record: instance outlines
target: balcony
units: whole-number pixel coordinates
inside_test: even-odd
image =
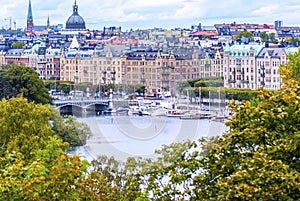
[[[236,80],[232,79],[229,79],[228,82],[231,83],[236,83]]]

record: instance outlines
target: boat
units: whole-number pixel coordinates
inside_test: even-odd
[[[167,110],[166,115],[168,117],[181,117],[185,115],[185,111],[181,110]]]
[[[141,116],[146,115],[150,115],[150,111],[149,113],[146,108],[142,106],[130,106],[130,108],[128,112],[128,115],[137,115]]]
[[[210,112],[201,112],[195,113],[189,112],[191,113],[187,113],[180,117],[180,119],[186,120],[193,119],[211,119],[215,117],[215,114],[214,114]]]

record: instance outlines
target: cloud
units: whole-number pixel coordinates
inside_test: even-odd
[[[178,27],[183,26],[188,28],[192,24],[201,22],[202,24],[211,25],[215,23],[231,22],[236,21],[239,23],[249,22],[260,23],[273,23],[274,20],[283,20],[285,25],[298,23],[297,17],[300,10],[300,3],[296,0],[254,0],[250,1],[240,0],[217,0],[213,1],[209,0],[137,0],[111,0],[107,1],[91,0],[76,0],[79,7],[79,13],[85,20],[87,25],[96,28],[100,29],[104,26],[129,26],[135,28],[158,27],[160,26],[169,27],[173,26]],[[51,24],[64,24],[72,13],[74,0],[31,0],[32,4],[34,23],[39,26],[46,23],[49,14]],[[8,21],[3,19],[11,17],[17,23],[17,27],[25,28],[28,5],[28,0],[1,0],[2,8],[0,14],[0,26],[7,27]]]

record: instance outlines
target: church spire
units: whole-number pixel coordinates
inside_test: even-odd
[[[76,0],[75,1],[73,7],[73,13],[74,15],[78,15],[78,6],[76,4]]]
[[[27,31],[32,31],[34,26],[33,23],[33,17],[32,13],[31,0],[29,0],[28,12],[27,19]]]
[[[49,16],[48,14],[47,24],[47,28],[51,27],[50,26],[50,21]]]

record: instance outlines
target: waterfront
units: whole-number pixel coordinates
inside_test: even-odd
[[[182,120],[178,118],[144,116],[143,116],[102,116],[98,117],[78,118],[89,125],[93,134],[87,142],[85,146],[77,150],[77,154],[84,156],[86,159],[91,160],[101,155],[113,156],[119,160],[125,160],[129,157],[154,157],[154,151],[161,148],[164,145],[170,144],[174,142],[182,142],[186,140],[196,140],[202,137],[208,137],[222,134],[227,128],[224,123],[212,121],[208,119],[188,120]]]

